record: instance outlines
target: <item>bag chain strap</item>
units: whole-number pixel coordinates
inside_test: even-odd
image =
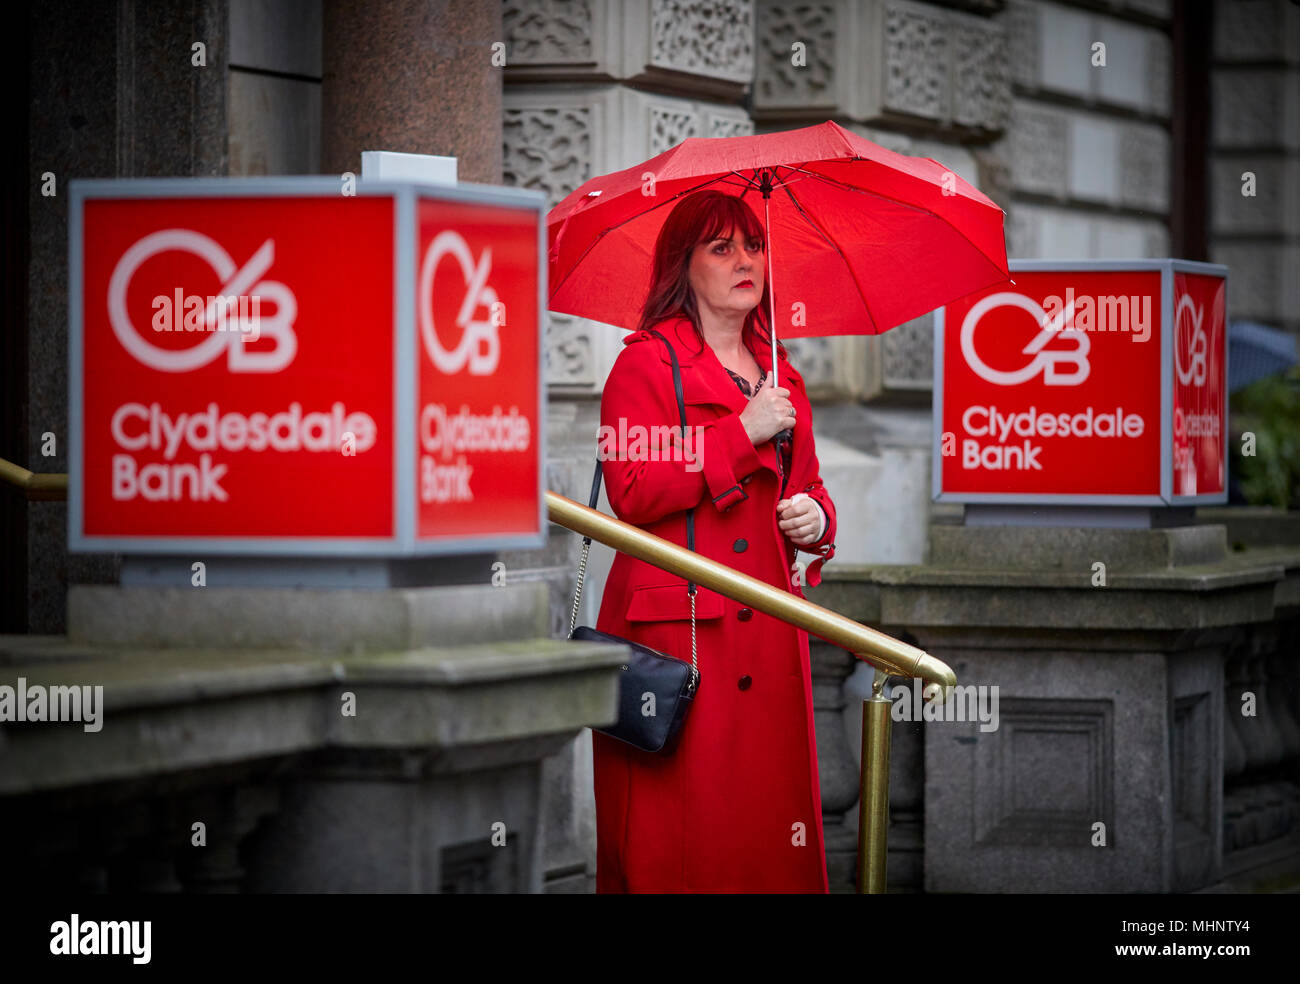
[[[588,555],[591,541],[590,537],[584,537],[581,558],[579,564],[576,585],[576,589],[569,626],[568,637],[571,638],[576,626],[577,618],[584,581]]]
[[[585,577],[586,566],[591,542],[591,537],[584,537],[581,557],[579,563],[574,602],[571,613],[568,636],[571,637],[575,629]],[[689,689],[693,693],[697,687],[699,674],[698,669],[696,627],[696,602],[695,585],[691,583],[688,590],[691,606],[691,655],[692,677]]]
[[[688,592],[691,608],[691,659],[692,675],[688,690],[693,694],[697,687],[699,676],[697,656],[696,617],[696,584],[688,579]],[[575,594],[569,625],[569,638],[575,630],[591,541],[591,536],[583,537],[582,552],[578,569]],[[686,439],[686,422],[680,377],[680,370],[676,354],[672,347],[660,333],[650,328],[649,332],[660,338],[668,349],[672,362],[676,395],[681,418],[682,438]],[[602,474],[601,463],[598,455],[589,501],[589,509],[597,509]],[[694,509],[687,513],[688,547],[694,551]]]

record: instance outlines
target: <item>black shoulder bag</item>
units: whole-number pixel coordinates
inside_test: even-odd
[[[593,729],[649,752],[670,753],[674,747],[699,684],[696,642],[695,607],[696,585],[690,581],[687,586],[691,607],[691,663],[686,662],[635,642],[582,626],[575,628],[591,539],[584,536],[571,617],[569,639],[618,643],[629,647],[631,651],[620,676],[618,721],[610,727]],[[675,352],[661,333],[650,329],[667,346],[672,362],[674,384],[684,442],[686,438],[686,420],[679,365]],[[598,456],[588,506],[596,510],[602,476],[601,462]],[[687,512],[687,545],[694,551],[694,508]],[[646,700],[651,694],[654,698],[652,704]]]

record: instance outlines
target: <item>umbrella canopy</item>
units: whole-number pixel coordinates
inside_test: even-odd
[[[776,334],[785,337],[880,333],[971,292],[1008,280],[1002,209],[938,161],[898,155],[829,121],[816,126],[755,136],[687,140],[642,164],[589,180],[553,208],[548,217],[550,310],[635,329],[649,290],[655,241],[674,204],[693,192],[713,188],[745,199],[766,227]],[[794,304],[801,303],[801,319],[790,318]]]
[[[1296,336],[1249,321],[1230,322],[1228,334],[1229,356],[1229,392],[1234,392],[1261,378],[1286,370],[1298,363]]]

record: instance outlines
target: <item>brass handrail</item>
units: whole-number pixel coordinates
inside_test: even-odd
[[[553,492],[547,490],[546,501],[551,521],[696,583],[809,632],[860,657],[890,675],[920,678],[926,682],[925,696],[929,699],[947,698],[948,689],[956,685],[955,674],[945,663],[917,648],[786,591]]]
[[[45,501],[66,499],[68,482],[68,475],[63,473],[51,474],[38,474],[4,459],[0,457],[0,479],[25,491],[28,501]]]
[[[926,680],[925,698],[945,702],[957,680],[952,669],[930,654],[769,584],[548,490],[546,496],[549,520],[793,625],[851,652],[875,666],[872,696],[863,701],[857,888],[858,893],[880,894],[886,889],[890,731],[890,702],[882,692],[888,676],[913,676]],[[37,474],[0,458],[0,479],[25,490],[29,500],[55,500],[67,498],[67,474]]]

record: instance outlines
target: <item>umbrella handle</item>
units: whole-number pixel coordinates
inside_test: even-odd
[[[783,449],[786,444],[792,442],[792,430],[788,429],[777,434],[775,438],[776,446],[776,451],[779,459],[784,453]],[[785,485],[783,482],[781,493],[783,496],[785,491]],[[789,475],[787,474],[784,481],[788,483]]]

